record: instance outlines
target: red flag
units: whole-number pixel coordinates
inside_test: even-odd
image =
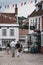
[[[21,3],[21,7],[23,4],[24,3]]]
[[[14,4],[11,5],[14,7]]]
[[[32,3],[34,1],[29,2]]]
[[[6,4],[5,7],[6,9]]]

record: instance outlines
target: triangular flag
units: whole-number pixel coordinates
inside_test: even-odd
[[[2,8],[1,4],[0,6],[0,10]]]
[[[26,3],[27,2],[24,2],[24,6]]]
[[[11,5],[14,7],[14,4]]]
[[[6,9],[6,4],[5,7]]]
[[[38,0],[35,0],[35,4],[37,1]]]
[[[23,4],[24,3],[21,3],[21,7]]]
[[[29,2],[32,3],[34,1]]]
[[[9,5],[7,5],[7,8],[9,8]]]

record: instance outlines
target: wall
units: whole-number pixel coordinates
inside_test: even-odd
[[[41,32],[41,53],[43,53],[43,32]]]
[[[15,39],[16,43],[19,39],[19,31],[18,24],[15,25],[13,24],[14,25],[8,24],[4,25],[0,28],[0,42],[1,44],[1,39]],[[3,28],[7,30],[7,36],[2,36],[2,30]],[[14,29],[14,36],[10,36],[10,29]]]
[[[31,26],[35,25],[35,21],[36,23],[35,19],[37,18],[37,29],[39,29],[38,24],[39,26],[39,17],[40,17],[40,30],[42,30],[42,22],[41,24],[42,20],[41,22],[41,16],[35,16],[37,17],[30,17],[29,20],[29,34],[30,34],[34,32],[34,30],[30,30],[30,24]],[[33,22],[34,19],[34,24]]]
[[[43,9],[43,2],[42,4],[42,11]]]
[[[43,15],[42,17],[42,30],[43,28]]]

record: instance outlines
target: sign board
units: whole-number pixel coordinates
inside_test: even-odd
[[[35,28],[35,26],[30,26],[30,30],[34,30]]]

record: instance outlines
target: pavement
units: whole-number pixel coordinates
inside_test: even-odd
[[[0,51],[0,65],[43,65],[43,54],[36,54],[24,53],[20,53],[20,56],[18,58],[15,54],[15,58],[14,56],[13,58],[10,51],[9,56],[6,51]]]

